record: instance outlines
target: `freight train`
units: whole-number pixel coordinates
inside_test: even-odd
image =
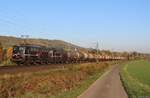
[[[14,46],[13,46],[12,61],[19,65],[22,64],[46,64],[63,63],[72,63],[89,62],[104,61],[117,60],[121,60],[126,59],[123,57],[119,57],[121,56],[116,57],[110,56],[103,56],[101,55],[88,52],[79,51],[76,49],[72,51],[68,51],[62,48],[51,48],[43,46],[37,45],[16,45]]]

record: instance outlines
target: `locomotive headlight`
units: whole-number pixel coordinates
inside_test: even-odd
[[[39,56],[39,54],[36,54],[36,56]]]

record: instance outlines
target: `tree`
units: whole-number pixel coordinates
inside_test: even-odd
[[[7,49],[3,49],[2,52],[3,50],[2,55],[2,61],[6,61],[7,59]]]
[[[2,62],[3,56],[3,48],[1,42],[0,43],[0,64]]]
[[[11,48],[10,46],[7,50],[7,59],[11,59],[13,50],[12,46]]]

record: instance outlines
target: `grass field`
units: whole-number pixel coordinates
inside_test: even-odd
[[[142,60],[138,61],[134,61],[127,63],[124,67],[121,72],[122,79],[127,92],[129,96],[129,98],[150,98],[150,61],[147,61]]]

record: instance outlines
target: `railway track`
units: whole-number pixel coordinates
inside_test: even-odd
[[[54,69],[58,68],[56,69],[61,68],[65,68],[63,67],[71,64],[70,62],[69,64],[51,64],[45,65],[47,64],[43,65],[22,65],[18,66],[18,65],[4,66],[0,66],[0,75],[9,74],[26,73],[24,72],[36,72],[50,69]],[[82,64],[80,63],[72,63],[73,64]],[[87,63],[89,62],[85,62],[83,63]]]
[[[15,66],[11,65],[13,66],[1,66],[0,69],[0,75],[9,74],[26,73],[24,72],[36,72],[50,69],[55,68],[61,68],[67,64],[50,64],[48,65],[30,65],[24,66],[26,65],[22,66],[18,66],[14,65]]]

